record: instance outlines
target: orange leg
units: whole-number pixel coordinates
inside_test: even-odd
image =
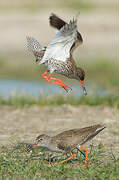
[[[87,163],[88,151],[88,149],[81,147],[79,148],[83,150],[86,152],[85,161],[85,166]]]
[[[50,78],[51,74],[50,72],[49,75],[46,76],[46,75],[48,72],[49,71],[45,71],[42,75],[42,77],[46,79],[46,81],[52,83],[57,84],[62,87],[68,92],[68,87],[72,92],[72,88],[69,87],[63,83],[60,79],[52,77],[51,76]],[[56,81],[51,81],[54,80]]]
[[[72,152],[72,156],[60,162],[61,164],[69,160],[74,158],[75,156]],[[58,164],[57,162],[56,165]]]

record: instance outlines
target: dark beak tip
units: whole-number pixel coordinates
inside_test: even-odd
[[[84,95],[87,95],[87,92],[85,87],[84,86],[83,91]]]
[[[87,94],[86,90],[84,93],[85,97]]]
[[[82,86],[84,95],[87,95],[87,93],[86,89],[84,85],[84,81],[80,80],[80,85]]]

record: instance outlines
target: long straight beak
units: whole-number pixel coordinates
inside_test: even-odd
[[[84,95],[87,95],[87,93],[86,89],[84,85],[84,81],[80,80],[80,85],[82,86]]]

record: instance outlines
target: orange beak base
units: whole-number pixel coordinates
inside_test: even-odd
[[[36,143],[31,147],[34,148],[38,146],[38,144]]]

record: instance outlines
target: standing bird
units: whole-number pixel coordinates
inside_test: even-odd
[[[48,70],[43,73],[42,76],[47,81],[51,83],[57,84],[62,87],[67,91],[72,89],[61,81],[60,79],[53,77],[50,75],[54,72],[61,74],[69,78],[78,80],[83,89],[84,94],[86,95],[87,93],[84,84],[85,73],[83,69],[79,67],[77,67],[75,62],[72,56],[72,54],[76,47],[82,44],[83,40],[81,34],[78,32],[77,27],[77,18],[72,20],[71,19],[69,23],[67,23],[54,14],[52,14],[49,18],[50,25],[57,30],[55,36],[51,42],[49,43],[47,47],[42,48],[38,41],[36,40],[32,37],[27,37],[28,49],[33,52],[34,56],[35,54],[36,62],[39,64],[44,64],[47,68]]]
[[[72,156],[60,162],[61,163],[63,163],[69,160],[74,158],[75,154],[74,156],[73,150],[76,149],[81,149],[86,152],[85,161],[85,165],[87,164],[88,150],[88,149],[83,148],[82,145],[93,138],[100,132],[105,128],[105,126],[98,124],[96,125],[95,125],[79,129],[74,129],[62,132],[63,133],[58,134],[55,136],[51,137],[45,134],[43,134],[37,137],[35,142],[32,148],[34,148],[38,146],[44,147],[50,150],[50,151],[59,152],[72,153]]]

